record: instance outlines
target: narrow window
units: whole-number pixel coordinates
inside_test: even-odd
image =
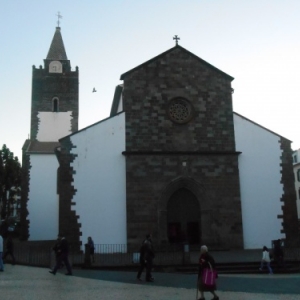
[[[58,112],[59,110],[59,99],[57,98],[53,98],[52,103],[52,108],[53,112]]]
[[[300,181],[300,169],[298,169],[297,172],[297,179],[299,183]]]

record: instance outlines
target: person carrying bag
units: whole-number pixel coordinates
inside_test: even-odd
[[[208,292],[212,293],[214,297],[213,300],[219,300],[219,296],[215,293],[216,287],[216,285],[217,273],[215,269],[215,262],[213,257],[208,253],[208,249],[207,246],[203,245],[200,250],[199,265],[198,277],[197,284],[197,290],[196,299],[201,300],[204,300],[204,292],[208,291]],[[198,299],[198,289],[200,292],[200,298]]]

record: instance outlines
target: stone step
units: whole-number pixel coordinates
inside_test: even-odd
[[[254,263],[255,262],[247,263],[227,263],[217,264],[216,268],[217,268],[219,274],[260,274],[268,272],[266,266],[263,271],[259,270],[260,266],[260,262]],[[286,262],[284,267],[277,267],[275,264],[273,267],[271,263],[272,270],[273,268],[274,273],[286,274],[291,273],[300,273],[300,262]],[[184,273],[191,273],[193,274],[198,272],[198,268],[197,265],[191,265],[187,266],[175,266],[174,269],[175,272]],[[169,270],[170,272],[170,267]]]

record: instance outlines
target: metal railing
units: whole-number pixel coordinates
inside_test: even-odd
[[[139,263],[139,248],[124,244],[96,244],[95,247],[94,261],[85,251],[75,251],[70,247],[70,253],[69,257],[72,264],[77,266],[81,266],[85,265],[87,256],[89,257],[92,266],[97,267],[120,266],[133,266]],[[16,259],[16,263],[19,264],[46,267],[52,267],[55,263],[55,255],[52,249],[53,244],[49,243],[37,243],[19,242],[15,244],[14,254]],[[155,264],[163,266],[170,265],[178,265],[188,263],[190,262],[190,252],[185,252],[183,245],[167,245],[165,246],[156,248]],[[286,248],[284,252],[284,260],[298,262],[300,261],[300,248]],[[10,257],[8,257],[7,262],[10,263]]]
[[[94,258],[90,256],[84,251],[74,251],[71,245],[70,249],[69,258],[72,264],[80,266],[80,265],[85,265],[87,254],[93,266],[128,266],[140,263],[139,262],[139,251],[138,247],[131,247],[126,244],[95,244]],[[52,249],[53,245],[49,242],[44,244],[42,243],[19,242],[15,244],[14,255],[17,263],[27,265],[47,267],[53,266],[55,263],[55,255]],[[170,246],[160,247],[156,249],[155,263],[158,265],[162,265],[181,264],[187,257],[186,253],[184,253],[182,247],[170,245]],[[10,263],[10,256],[6,261]]]

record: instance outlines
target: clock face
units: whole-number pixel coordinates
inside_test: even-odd
[[[49,73],[62,73],[62,66],[61,62],[57,61],[52,61],[49,65]]]

